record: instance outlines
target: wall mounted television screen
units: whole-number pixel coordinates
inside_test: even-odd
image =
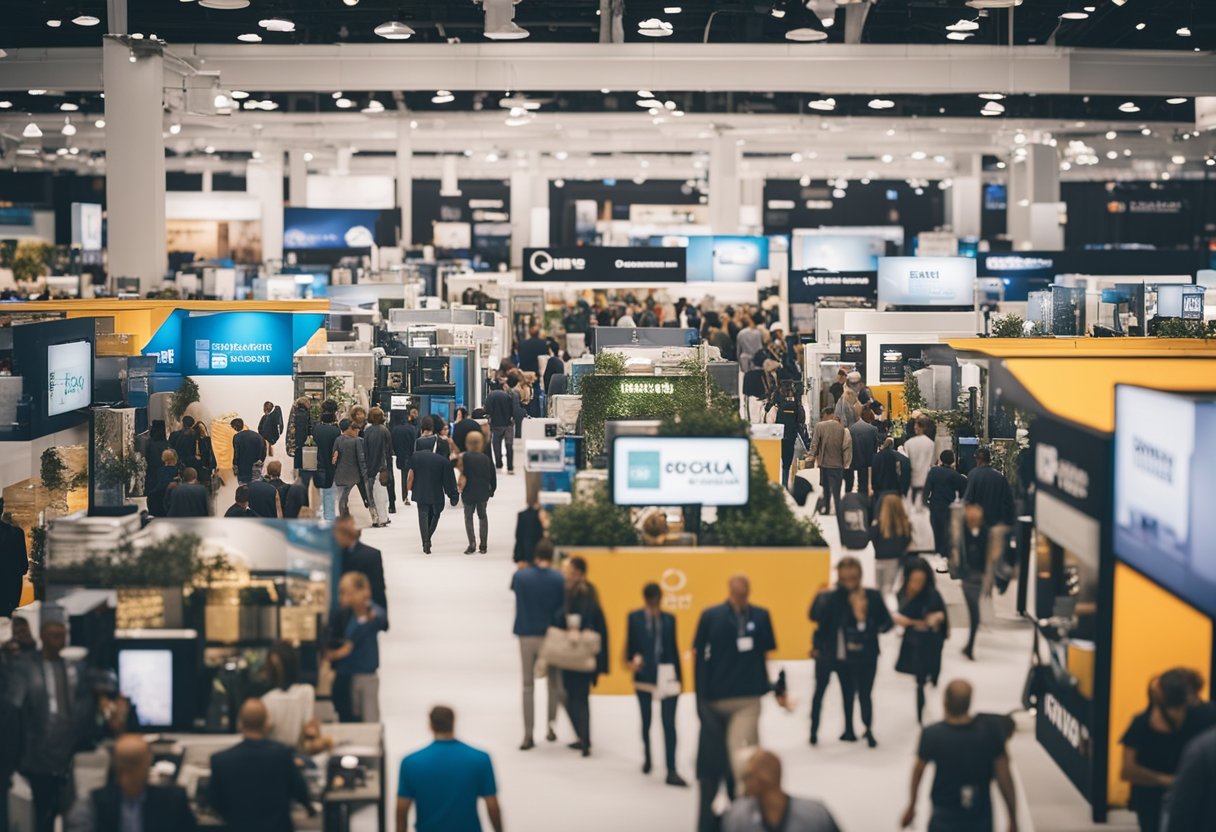
[[[54,416],[89,407],[92,401],[93,379],[93,350],[91,341],[81,340],[49,345],[47,349],[47,416]]]
[[[1216,470],[1209,462],[1209,439],[1216,427],[1216,402],[1210,396],[1187,396],[1120,384],[1116,391],[1115,460],[1115,499],[1113,547],[1116,556],[1207,615],[1216,617],[1216,512],[1212,511],[1211,496],[1216,486]],[[1154,417],[1167,412],[1171,414],[1169,431],[1153,430]]]
[[[769,240],[765,237],[733,236],[689,236],[687,250],[687,282],[735,282],[755,282],[758,270],[769,268]]]
[[[921,307],[932,306],[974,308],[975,292],[977,269],[975,259],[964,257],[882,257],[878,263],[878,301],[880,306]]]
[[[705,506],[744,506],[749,500],[750,444],[748,437],[619,436],[612,441],[609,470],[610,490],[615,505],[622,506],[667,506],[695,504]]]
[[[828,271],[873,271],[877,269],[878,260],[887,253],[887,243],[883,238],[876,236],[848,235],[801,235],[795,238],[794,244],[797,248],[797,262],[792,265],[796,269],[820,269]]]

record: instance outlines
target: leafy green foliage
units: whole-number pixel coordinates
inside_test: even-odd
[[[904,400],[906,409],[910,413],[917,410],[924,410],[927,406],[927,402],[921,390],[919,383],[911,369],[905,369],[904,392]]]
[[[1170,319],[1161,319],[1155,323],[1156,337],[1165,338],[1216,338],[1216,320],[1206,322],[1194,320]]]
[[[186,412],[187,408],[192,404],[200,400],[200,393],[197,383],[191,378],[187,376],[183,380],[178,389],[171,395],[169,403],[169,415],[173,421],[179,421]]]
[[[181,533],[152,542],[138,549],[128,540],[108,553],[91,555],[79,563],[63,567],[50,566],[46,573],[51,582],[62,584],[70,583],[96,587],[115,588],[183,587],[197,583],[209,583],[217,577],[231,572],[231,566],[223,556],[203,557],[200,551],[203,539],[193,533]]]
[[[66,478],[67,468],[59,456],[57,448],[51,447],[42,452],[40,464],[40,478],[44,488],[50,491],[66,490],[70,483]]]
[[[27,282],[36,280],[50,274],[50,260],[54,250],[54,246],[48,243],[27,240],[18,242],[11,259],[11,267],[14,278],[17,282]]]
[[[1007,315],[992,319],[991,336],[997,338],[1025,338],[1025,319],[1012,313]]]
[[[629,510],[609,504],[605,492],[600,491],[594,500],[578,502],[556,507],[550,517],[549,534],[555,545],[566,547],[591,546],[633,546],[638,544],[638,533],[631,520]]]
[[[746,506],[718,508],[718,521],[711,527],[719,545],[738,547],[787,546],[818,546],[826,544],[815,519],[798,517],[789,506],[784,488],[769,480],[758,456],[753,450],[751,460],[749,501]]]
[[[672,376],[631,376],[620,374],[602,374],[597,370],[594,374],[584,377],[580,383],[580,394],[582,398],[582,415],[586,452],[590,459],[604,452],[604,436],[605,422],[614,419],[640,418],[645,419],[661,419],[705,411],[707,407],[707,381],[703,371],[700,375]],[[672,393],[650,392],[622,392],[621,384],[643,380],[670,384]]]

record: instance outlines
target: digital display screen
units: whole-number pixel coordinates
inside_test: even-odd
[[[165,727],[173,725],[173,651],[166,649],[121,649],[118,654],[118,675],[120,691],[135,707],[140,727]]]
[[[91,403],[92,389],[93,352],[91,342],[84,340],[60,344],[52,344],[48,348],[47,383],[47,398],[48,416],[55,416],[88,407]]]
[[[1216,486],[1216,471],[1211,464],[1208,438],[1216,428],[1216,401],[1129,386],[1118,386],[1116,393],[1115,465],[1115,513],[1114,544],[1115,555],[1206,614],[1216,616],[1216,513],[1211,510],[1211,496]],[[1170,413],[1169,430],[1161,430],[1159,415]]]
[[[807,235],[796,238],[798,261],[793,267],[800,269],[819,269],[829,271],[876,271],[879,258],[886,253],[886,241],[880,237],[855,235]]]
[[[878,300],[880,305],[974,307],[977,269],[975,259],[964,257],[883,257],[878,260]]]
[[[316,209],[291,207],[284,209],[284,248],[294,250],[327,249],[369,249],[376,244],[376,231],[381,212],[376,210],[354,209]]]
[[[758,270],[769,268],[769,239],[764,237],[732,236],[692,236],[688,238],[687,255],[687,282],[755,282]]]
[[[666,506],[695,504],[705,506],[744,506],[749,500],[750,441],[745,437],[620,436],[612,441],[610,487],[614,504],[621,506]]]

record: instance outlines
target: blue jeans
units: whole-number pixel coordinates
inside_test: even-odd
[[[324,520],[331,521],[336,520],[336,498],[333,488],[318,488],[321,499],[321,515]]]

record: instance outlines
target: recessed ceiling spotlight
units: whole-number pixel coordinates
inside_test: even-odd
[[[60,132],[65,136],[74,136],[77,132],[77,127],[71,123],[70,118],[65,118],[65,122]]]
[[[786,12],[785,8],[779,5],[775,5],[771,8],[770,13],[773,18],[780,19],[784,18],[787,12]]]
[[[435,104],[444,104],[453,102],[455,97],[450,91],[444,90],[438,90],[431,100]]]
[[[416,33],[414,29],[402,22],[394,20],[385,22],[379,25],[373,30],[376,35],[389,40],[405,40],[411,37]]]
[[[241,100],[245,99],[249,97],[249,93],[245,91],[241,90],[234,90],[230,92],[230,97],[235,100]]]
[[[683,9],[679,6],[665,6],[663,10],[665,14],[678,14],[682,13]]]
[[[1185,97],[1173,97],[1165,99],[1165,103],[1172,105],[1178,105],[1186,103],[1189,100]]]
[[[237,10],[247,8],[250,4],[250,0],[198,0],[201,7],[219,10]]]
[[[927,158],[927,154],[922,151],[915,151],[910,154],[910,158],[916,161],[921,161]]]
[[[30,122],[25,127],[22,134],[24,138],[38,138],[42,137],[43,133],[36,123]]]
[[[998,161],[996,164],[996,168],[999,169],[1006,169],[1007,165],[1007,163],[1003,161]]]
[[[972,32],[980,29],[980,25],[977,20],[960,19],[956,23],[948,25],[946,29],[953,32]]]
[[[1091,14],[1096,12],[1096,6],[1088,5],[1083,7],[1084,11]]]
[[[894,100],[886,99],[876,98],[871,100],[867,103],[869,108],[877,110],[883,110],[893,108],[895,104]]]
[[[1122,155],[1126,157],[1130,157],[1132,155],[1132,151],[1129,149],[1125,148],[1122,153]]]
[[[808,105],[810,109],[818,111],[831,111],[835,109],[837,103],[834,98],[829,97],[829,98],[818,99],[810,101]]]
[[[1181,155],[1175,155],[1171,157],[1171,162],[1177,165],[1182,165],[1186,163],[1186,157]]]
[[[336,91],[331,94],[331,98],[336,101],[336,100],[344,97],[344,93],[341,91]]]
[[[106,125],[105,119],[97,119],[94,123],[94,127],[97,129],[104,129]]]
[[[1071,10],[1060,13],[1059,17],[1064,20],[1084,20],[1089,18],[1089,12],[1082,10]]]
[[[1110,150],[1105,154],[1107,159],[1112,161],[1118,159],[1118,151]]]
[[[34,96],[38,96],[45,95],[47,91],[46,89],[31,89],[27,91],[29,95]]]
[[[237,36],[238,41],[249,43],[258,43],[262,42],[262,37],[256,33],[244,33]]]
[[[828,39],[827,33],[821,30],[808,27],[798,27],[787,31],[784,36],[788,40],[801,43],[820,42]]]
[[[636,106],[646,109],[654,108],[661,105],[656,99],[642,97],[635,101]]]
[[[1105,132],[1105,138],[1108,140],[1115,140],[1117,137],[1117,132],[1113,130]]]
[[[638,98],[643,99],[650,99],[655,97],[651,91],[647,90],[638,90],[637,93]]]
[[[671,117],[683,117],[686,113],[682,110],[677,109],[670,112]]]
[[[891,163],[894,157],[890,154],[884,154],[880,157],[880,161],[884,163]]]
[[[379,101],[373,98],[369,101],[367,106],[363,108],[362,112],[366,114],[373,114],[385,112],[385,106]]]
[[[830,28],[834,26],[835,22],[835,17],[825,17],[820,19],[822,24],[825,28]]]
[[[209,146],[204,147],[204,152],[207,154],[214,154],[216,150],[214,146],[207,145]]]
[[[1147,24],[1142,22],[1136,24],[1135,29],[1138,31],[1142,31],[1146,28]]]
[[[355,102],[348,98],[342,97],[335,101],[336,106],[341,109],[349,109],[355,107]]]
[[[356,6],[359,2],[359,0],[343,0],[345,5],[351,7]]]
[[[1128,113],[1135,113],[1140,111],[1140,108],[1132,101],[1121,103],[1118,108],[1121,112]]]
[[[638,26],[638,34],[648,37],[668,37],[672,35],[674,31],[674,27],[670,22],[661,20],[657,18],[650,18],[641,21]]]
[[[961,32],[951,31],[946,34],[947,39],[957,41],[964,41],[974,36],[974,33],[968,32]]]
[[[266,99],[256,103],[258,108],[263,110],[270,111],[277,110],[279,106],[274,100]]]
[[[72,102],[64,102],[60,104],[59,110],[66,112],[73,112],[79,110],[79,106]]]
[[[13,106],[12,102],[8,100],[0,100],[0,109],[8,109]]]
[[[62,26],[62,20],[53,18],[46,21],[46,25],[51,28],[58,28]]]
[[[607,88],[601,88],[599,93],[606,95],[611,93],[611,89]]]
[[[1146,126],[1140,129],[1142,135],[1147,137],[1152,135],[1152,129]]]
[[[268,31],[284,33],[295,31],[295,25],[292,21],[282,18],[268,18],[259,20],[258,25]]]
[[[100,19],[95,16],[87,14],[81,14],[72,20],[73,24],[84,27],[90,27],[98,25],[100,23]]]
[[[179,122],[173,122],[169,127],[169,133],[173,135],[177,135],[181,132],[182,126]]]
[[[978,93],[978,97],[985,100],[994,101],[999,101],[1006,98],[1005,94],[997,92]]]
[[[979,9],[996,9],[1016,7],[1022,5],[1023,0],[967,0],[966,5],[972,8]]]
[[[1192,33],[1189,27],[1182,26],[1176,30],[1176,35],[1183,37],[1190,37]]]
[[[1126,4],[1127,0],[1112,0],[1112,1],[1116,6],[1120,6],[1120,7]]]

